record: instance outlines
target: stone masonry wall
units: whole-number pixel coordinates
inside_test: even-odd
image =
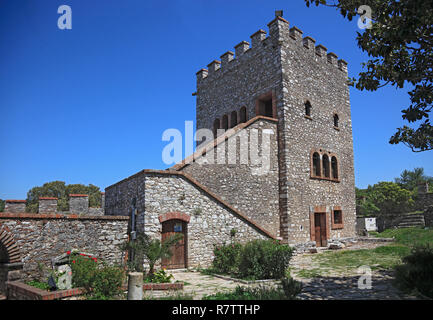
[[[236,164],[217,164],[215,159],[213,164],[202,164],[196,161],[185,166],[181,170],[187,173],[215,193],[275,235],[279,235],[279,210],[278,187],[278,156],[277,133],[276,121],[259,119],[244,129],[242,133],[246,135],[247,139],[251,138],[251,130],[255,130],[260,133],[259,148],[262,156],[266,153],[262,151],[261,140],[263,130],[271,130],[273,133],[270,138],[270,157],[262,162],[269,161],[270,165],[269,170],[265,170],[266,174],[258,175],[252,169],[256,167],[249,160],[248,164],[240,164],[240,151],[248,157],[248,144],[240,148],[240,140],[237,135],[231,136],[227,142],[221,144],[220,147],[225,147],[226,159],[229,148],[228,144],[237,139],[236,158]],[[214,149],[214,156],[217,160],[217,149]],[[205,155],[208,157],[209,152]]]
[[[278,86],[281,81],[281,68],[277,56],[277,49],[271,37],[266,38],[266,32],[255,33],[253,36],[252,46],[250,47],[248,42],[242,42],[235,49],[235,57],[230,51],[221,57],[221,64],[215,63],[209,65],[207,71],[199,71],[197,78],[196,115],[197,129],[204,128],[213,129],[213,121],[218,118],[221,120],[224,115],[228,115],[229,121],[231,112],[235,111],[239,113],[240,107],[246,107],[247,111],[247,120],[256,116],[256,100],[261,96],[269,93]]]
[[[23,264],[22,277],[27,280],[39,277],[38,262],[50,268],[51,259],[69,250],[76,249],[93,254],[97,257],[111,263],[121,263],[125,255],[117,246],[127,240],[128,217],[99,217],[53,214],[35,214],[23,213],[19,214],[7,213],[0,213],[0,227],[7,227],[19,248]]]
[[[279,180],[280,235],[288,242],[295,243],[310,241],[310,208],[323,207],[329,212],[327,224],[331,226],[331,210],[339,206],[343,212],[343,228],[329,230],[329,238],[351,237],[355,235],[355,198],[353,148],[349,93],[347,82],[347,63],[343,60],[339,60],[322,45],[315,45],[315,40],[310,37],[302,37],[302,31],[295,27],[289,28],[289,24],[285,19],[278,17],[269,23],[269,37],[265,38],[264,31],[252,35],[252,48],[245,41],[236,47],[236,57],[229,53],[222,56],[222,62],[215,61],[208,65],[208,70],[202,69],[197,74],[197,128],[213,128],[213,121],[218,117],[221,121],[223,114],[229,117],[232,111],[239,111],[239,107],[246,106],[248,118],[255,116],[257,111],[257,100],[271,91],[273,99],[273,117],[278,118]],[[312,150],[319,150],[337,155],[339,167],[339,181],[311,179],[310,164]],[[312,104],[311,116],[306,118],[305,107],[306,100]],[[334,117],[337,113],[339,120],[338,127],[334,127]]]
[[[269,238],[268,235],[238,215],[229,208],[214,198],[180,174],[166,172],[153,172],[147,171],[135,175],[106,189],[106,212],[113,211],[109,208],[121,207],[125,209],[123,214],[129,214],[127,209],[132,198],[136,198],[136,203],[138,215],[137,229],[157,238],[161,238],[162,225],[157,218],[161,215],[172,212],[181,212],[191,217],[187,227],[188,233],[187,237],[188,249],[188,267],[209,266],[213,258],[213,246],[234,240],[244,242],[254,239]],[[233,240],[230,233],[234,228],[237,232]]]
[[[355,224],[356,220],[353,149],[349,93],[347,82],[347,69],[344,61],[337,62],[337,55],[327,54],[326,48],[320,45],[315,47],[313,38],[302,38],[302,31],[296,28],[289,29],[289,24],[282,21],[280,25],[281,35],[281,57],[283,73],[282,105],[279,109],[279,117],[284,123],[281,128],[280,136],[284,137],[284,159],[280,170],[285,171],[287,192],[287,230],[290,242],[298,242],[309,238],[309,206],[341,206],[343,213],[344,228],[330,231],[330,238],[350,237],[355,235]],[[339,182],[314,179],[310,178],[310,161],[312,149],[335,153],[339,162]],[[305,101],[310,101],[312,106],[310,118],[305,117]],[[334,127],[333,117],[336,113],[339,118],[338,128]]]

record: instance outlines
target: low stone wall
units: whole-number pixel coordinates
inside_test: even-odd
[[[0,213],[0,229],[7,230],[10,236],[6,244],[1,241],[0,245],[7,249],[11,247],[19,249],[20,259],[23,264],[21,272],[21,279],[26,280],[34,279],[44,275],[42,271],[43,267],[47,269],[51,269],[51,259],[69,250],[76,249],[90,253],[111,264],[120,264],[125,257],[125,253],[120,250],[119,245],[128,240],[127,232],[129,217],[119,216],[87,216],[56,214],[5,213]]]
[[[12,282],[7,282],[7,299],[10,300],[53,300],[65,298],[84,294],[84,289],[80,288],[76,288],[68,290],[61,290],[52,292],[33,287],[19,281]]]
[[[424,213],[425,225],[427,227],[433,227],[433,205],[432,205],[425,209]]]

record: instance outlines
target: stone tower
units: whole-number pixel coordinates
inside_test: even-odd
[[[232,128],[257,116],[276,119],[277,133],[277,166],[279,225],[278,235],[286,242],[293,244],[313,241],[319,246],[324,246],[328,240],[355,236],[355,193],[352,131],[349,92],[347,81],[347,63],[332,52],[327,53],[327,48],[320,44],[316,45],[314,39],[308,36],[303,37],[303,32],[296,27],[289,28],[289,22],[279,15],[268,24],[269,32],[260,30],[251,35],[251,43],[244,41],[235,46],[235,50],[224,53],[219,60],[212,61],[207,67],[197,72],[197,104],[196,115],[197,129],[206,128],[213,130]]]

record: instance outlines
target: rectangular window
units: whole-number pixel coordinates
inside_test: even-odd
[[[332,229],[342,229],[343,227],[343,215],[342,211],[340,207],[335,207],[332,212]]]

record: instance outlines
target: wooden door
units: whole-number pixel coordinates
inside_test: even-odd
[[[187,233],[186,229],[187,225],[184,221],[178,220],[169,220],[162,223],[162,243],[164,240],[177,233],[182,233],[184,237],[170,248],[173,254],[171,258],[167,259],[162,259],[161,263],[163,268],[169,269],[186,268],[186,256],[187,252],[186,249],[187,239],[186,237]]]
[[[316,246],[319,247],[323,247],[327,246],[326,221],[326,213],[315,213],[314,221],[315,223],[315,234]]]

